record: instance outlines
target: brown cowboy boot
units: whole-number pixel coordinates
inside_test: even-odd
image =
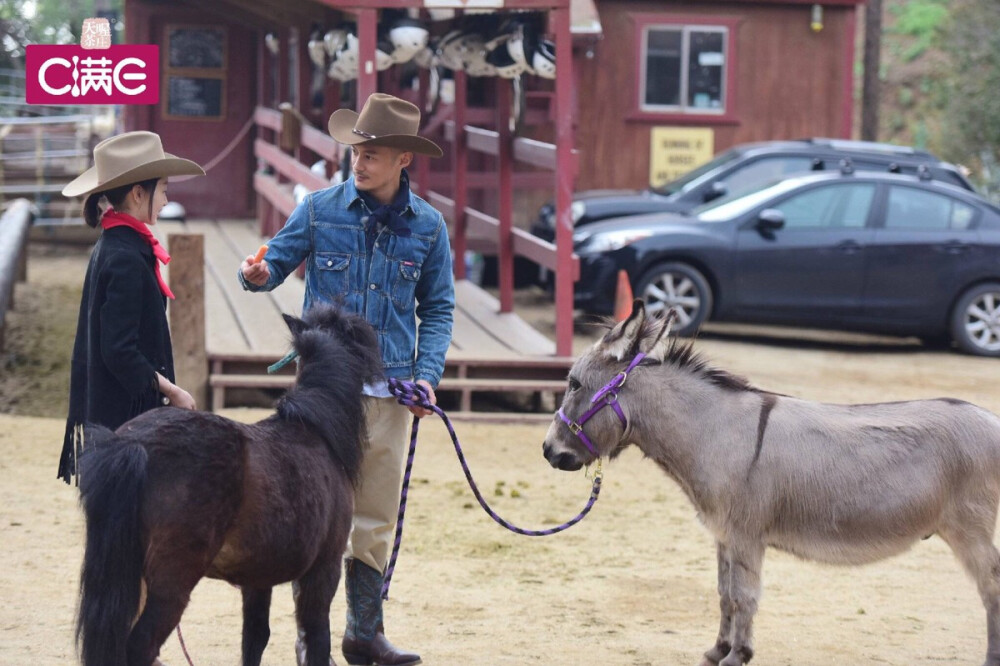
[[[349,665],[361,666],[414,666],[422,662],[419,655],[397,649],[389,642],[384,633],[381,591],[384,578],[381,573],[352,557],[346,560],[347,623],[342,644],[342,652]]]

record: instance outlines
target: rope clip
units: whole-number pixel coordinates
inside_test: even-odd
[[[596,463],[594,467],[593,474],[591,474],[591,468],[588,464],[585,470],[585,478],[596,481],[603,478],[603,458],[597,458]]]

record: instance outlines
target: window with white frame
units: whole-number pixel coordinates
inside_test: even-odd
[[[721,26],[691,25],[662,25],[650,24],[642,27],[642,71],[640,79],[640,110],[646,112],[709,114],[722,114],[726,113],[727,50],[728,28]]]

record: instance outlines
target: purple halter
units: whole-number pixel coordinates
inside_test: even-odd
[[[646,357],[645,353],[639,352],[624,371],[620,372],[602,388],[595,393],[590,402],[592,406],[580,418],[579,422],[573,421],[566,416],[561,406],[557,413],[559,417],[569,428],[573,433],[577,435],[589,451],[596,457],[600,457],[596,448],[583,430],[583,425],[604,407],[610,405],[617,415],[622,424],[624,429],[627,429],[627,419],[618,402],[618,392],[623,386],[630,372]]]

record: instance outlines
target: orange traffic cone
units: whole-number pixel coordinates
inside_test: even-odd
[[[614,317],[616,321],[622,321],[628,317],[632,312],[633,300],[633,293],[628,276],[625,270],[619,270],[617,280],[614,309]]]

